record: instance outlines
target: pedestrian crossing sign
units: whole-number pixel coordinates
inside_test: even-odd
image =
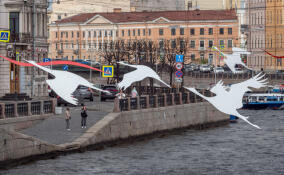
[[[10,32],[11,31],[0,31],[0,42],[9,42]]]
[[[103,72],[102,76],[108,78],[109,77],[113,77],[114,73],[114,66],[103,66]]]

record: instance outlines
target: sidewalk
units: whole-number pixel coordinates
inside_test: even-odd
[[[65,111],[65,107],[63,107],[63,114],[59,115],[55,115],[50,117],[42,122],[30,128],[20,131],[19,132],[39,139],[47,142],[50,143],[59,145],[60,144],[71,142],[80,136],[90,127],[100,120],[110,112],[111,112],[110,107],[113,108],[113,103],[111,102],[107,102],[105,103],[99,104],[99,109],[103,106],[107,105],[109,109],[108,110],[92,111],[94,110],[91,110],[97,108],[95,107],[90,104],[85,104],[87,105],[87,109],[91,109],[87,111],[88,115],[87,122],[87,128],[81,128],[81,124],[80,107],[72,108],[70,108],[71,114],[71,118],[70,125],[71,131],[67,131],[65,127],[66,127],[65,116],[64,117]],[[98,106],[98,103],[97,105],[94,106]]]

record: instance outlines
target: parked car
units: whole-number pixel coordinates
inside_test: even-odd
[[[244,72],[244,70],[240,68],[236,68],[235,71],[236,74],[243,74]]]
[[[102,92],[101,95],[101,101],[105,101],[107,99],[115,99],[117,94],[118,94],[118,90],[115,85],[107,85],[102,88],[102,89],[111,92],[109,93]]]
[[[90,99],[88,100],[93,101],[93,95],[92,91],[88,88],[83,86],[79,86],[74,92],[73,94],[72,94],[74,98],[78,99],[78,103],[79,105],[84,103],[84,99]],[[64,100],[59,96],[52,90],[51,91],[49,94],[50,98],[51,97],[57,98],[57,102],[58,106],[61,106],[62,104],[66,106],[69,104],[69,103]]]
[[[214,73],[218,73],[216,74],[220,73],[224,73],[224,69],[221,67],[217,67],[215,68],[214,69]]]
[[[210,67],[207,65],[201,65],[200,68],[200,72],[210,72]]]

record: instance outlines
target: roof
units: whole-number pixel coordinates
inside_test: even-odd
[[[95,16],[99,15],[105,18],[111,22],[114,23],[118,23],[141,22],[148,22],[162,17],[167,19],[171,21],[179,21],[214,20],[237,20],[237,16],[235,11],[233,10],[196,10],[192,11],[166,11],[144,12],[130,12],[96,13],[83,13],[56,21],[56,24],[77,23],[84,23],[86,22]]]

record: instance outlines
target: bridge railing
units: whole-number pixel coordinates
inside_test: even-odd
[[[1,102],[0,105],[0,119],[13,118],[28,116],[33,116],[40,115],[51,114],[55,112],[56,100],[57,99],[51,99],[49,100],[41,100],[27,101],[7,102]]]
[[[154,95],[144,95],[134,98],[129,97],[122,99],[115,98],[114,108],[114,112],[128,111],[135,110],[154,108],[164,107],[176,105],[180,105],[192,103],[198,103],[206,101],[197,95],[191,92],[181,92],[179,93],[174,93]],[[204,90],[199,90],[199,92],[205,96],[210,97],[213,95],[210,91]]]

